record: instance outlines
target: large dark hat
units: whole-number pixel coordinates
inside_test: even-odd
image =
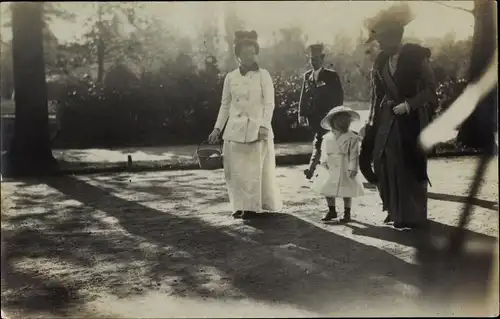
[[[365,21],[365,27],[370,31],[369,39],[365,42],[368,43],[376,39],[378,34],[381,34],[391,30],[403,28],[411,22],[415,18],[408,3],[404,2],[399,4],[392,6],[385,10],[381,11],[373,17]]]
[[[250,45],[254,46],[257,54],[259,53],[259,49],[260,49],[258,42],[258,36],[256,31],[252,30],[253,31],[236,31],[234,35],[234,51],[236,56],[239,56],[242,45]]]
[[[257,42],[258,38],[258,35],[256,31],[252,30],[253,31],[236,31],[234,35],[234,41],[235,43],[246,42]]]
[[[308,55],[311,56],[319,56],[324,55],[324,45],[320,43],[316,44],[313,44],[308,47]]]

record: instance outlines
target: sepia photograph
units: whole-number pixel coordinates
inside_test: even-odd
[[[495,0],[331,1],[253,1],[1,2],[0,11],[1,318],[205,318],[368,317],[491,317],[499,315],[498,54],[497,7]]]

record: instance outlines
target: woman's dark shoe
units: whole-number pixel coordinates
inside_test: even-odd
[[[344,212],[344,216],[343,217],[340,221],[344,223],[350,222],[351,220],[351,210],[350,208],[346,208]]]
[[[331,221],[333,219],[337,218],[337,213],[335,209],[335,207],[329,207],[329,210],[327,214],[320,220],[323,221]]]
[[[257,217],[257,213],[252,211],[244,211],[242,215],[241,216],[242,219],[246,220],[253,219]]]
[[[406,227],[408,228],[415,229],[427,229],[425,228],[429,225],[428,224],[427,222],[422,222],[418,223],[406,223]]]
[[[405,223],[401,223],[397,222],[399,223],[394,223],[393,226],[394,228],[402,230],[403,229],[410,230],[414,228],[410,227],[413,225],[411,224]]]
[[[393,226],[398,229],[403,229],[401,228],[410,229],[425,229],[425,228],[427,225],[427,223],[394,223],[394,225]]]
[[[236,211],[236,212],[232,214],[232,217],[236,219],[238,219],[242,218],[243,212],[244,211]]]
[[[406,224],[397,222],[393,224],[393,227],[397,229],[401,229],[405,228],[405,225]]]

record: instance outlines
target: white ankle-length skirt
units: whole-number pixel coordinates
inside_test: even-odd
[[[273,139],[264,141],[258,141],[250,143],[241,143],[229,141],[224,141],[223,152],[224,172],[231,206],[233,211],[253,211],[259,213],[264,210],[274,212],[282,209],[282,201],[276,178],[276,166],[274,144]]]

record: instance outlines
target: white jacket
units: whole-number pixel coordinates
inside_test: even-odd
[[[227,122],[223,137],[224,140],[243,143],[248,143],[255,142],[258,138],[259,127],[263,126],[269,130],[269,138],[273,139],[274,135],[271,124],[274,109],[274,88],[271,76],[267,70],[260,68],[258,72],[250,71],[244,77],[237,68],[226,75],[223,88],[221,103],[215,127],[222,130]]]

